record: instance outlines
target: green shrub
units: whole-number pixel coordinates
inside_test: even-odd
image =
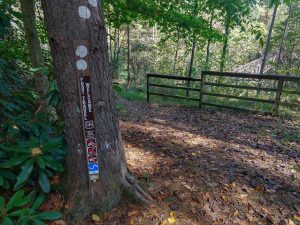
[[[60,218],[61,214],[57,212],[53,211],[39,212],[38,209],[44,201],[44,197],[41,195],[35,198],[35,193],[33,192],[26,196],[25,195],[23,190],[20,190],[13,195],[5,204],[4,198],[0,196],[0,221],[2,225],[8,225],[19,224],[23,225],[32,224],[39,225],[46,224],[42,221],[49,220],[56,220]]]
[[[61,149],[63,143],[61,138],[56,139],[50,139],[45,143],[37,141],[37,139],[31,139],[30,141],[21,143],[19,145],[11,146],[0,145],[0,150],[7,152],[8,159],[0,163],[0,168],[9,169],[14,170],[16,167],[21,169],[16,179],[16,182],[14,186],[14,190],[18,190],[25,184],[26,184],[30,177],[33,178],[37,178],[40,186],[43,192],[50,193],[50,183],[48,177],[52,175],[52,171],[59,172],[63,172],[63,166],[55,158],[63,153]]]

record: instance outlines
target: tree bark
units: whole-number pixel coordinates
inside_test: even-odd
[[[177,68],[178,53],[179,49],[179,48],[179,37],[176,43],[176,49],[174,59],[173,68],[173,72],[175,76],[177,72],[176,68]]]
[[[260,69],[259,74],[263,74],[264,72],[265,67],[267,59],[267,56],[269,51],[270,45],[272,34],[273,29],[275,22],[277,11],[279,4],[276,4],[274,8],[271,23],[269,29],[268,35],[265,48],[261,65]],[[258,82],[258,87],[260,88],[262,86],[262,82],[260,79]],[[257,96],[261,95],[260,94],[260,90],[257,90],[256,95]]]
[[[114,42],[113,57],[111,63],[111,71],[113,79],[114,80],[118,78],[119,63],[120,45],[120,29],[115,28],[114,37],[115,35]]]
[[[229,36],[230,30],[230,23],[228,20],[225,25],[225,38],[222,50],[221,57],[220,68],[220,72],[223,72],[225,67],[226,56],[228,45]]]
[[[192,46],[191,58],[189,67],[188,76],[190,79],[192,76],[192,74],[194,61],[196,46],[197,42],[196,44],[196,38],[194,38]],[[189,97],[189,90],[187,90],[186,95],[186,97]],[[190,81],[187,82],[187,87],[190,87]]]
[[[258,74],[262,74],[264,73],[265,63],[266,65],[267,56],[269,51],[270,45],[272,34],[273,29],[275,22],[277,11],[279,5],[277,3],[274,8],[273,14],[271,22],[269,29],[267,40],[264,52],[263,59],[261,64],[260,73]]]
[[[56,74],[63,105],[64,118],[66,130],[66,136],[68,147],[65,184],[66,190],[66,204],[68,208],[65,213],[65,218],[69,224],[83,224],[82,219],[88,217],[92,211],[103,212],[111,210],[120,200],[124,189],[135,193],[138,198],[143,200],[150,199],[139,187],[128,172],[117,119],[112,88],[112,79],[109,73],[109,61],[107,41],[107,36],[105,30],[104,18],[100,1],[96,5],[80,0],[41,0],[45,16],[45,20]],[[78,87],[79,71],[82,77],[89,72],[91,80],[90,84],[94,116],[95,134],[99,167],[99,181],[91,182],[88,172],[85,139],[82,122],[83,118],[81,106],[80,93],[82,89]],[[87,43],[87,67],[77,65],[76,56],[77,52],[76,47],[78,42]]]
[[[131,80],[130,65],[130,28],[128,24],[127,29],[127,89],[129,89],[131,84]]]
[[[25,38],[28,48],[28,50],[31,62],[33,68],[39,68],[44,66],[44,62],[41,47],[40,42],[37,31],[36,26],[35,8],[33,0],[21,0],[21,9],[23,16],[23,22],[24,26]],[[47,100],[44,99],[47,94],[49,89],[49,84],[47,76],[40,71],[34,72],[35,84],[35,88],[40,98],[40,103],[45,106],[47,104]]]
[[[206,71],[209,70],[210,53],[210,51],[211,39],[209,38],[207,42],[206,53],[205,69]],[[210,30],[212,30],[213,25],[214,13],[214,11],[211,16],[210,23]]]
[[[276,66],[276,74],[278,74],[278,70],[281,64],[282,60],[282,56],[286,34],[287,29],[290,16],[291,7],[290,5],[288,12],[288,16],[285,21],[284,24],[284,29],[282,33],[280,44],[280,47],[278,53],[277,61]]]

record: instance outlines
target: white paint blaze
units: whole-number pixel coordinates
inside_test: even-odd
[[[87,47],[83,45],[79,45],[76,50],[76,54],[78,57],[83,58],[87,56],[88,52],[88,51]]]
[[[97,7],[98,3],[98,0],[88,0],[89,4],[94,7]]]
[[[86,61],[82,59],[81,59],[76,62],[76,66],[78,70],[82,71],[86,70],[88,66]]]
[[[88,7],[84,6],[79,6],[78,11],[80,17],[84,19],[87,19],[91,17],[91,13]]]

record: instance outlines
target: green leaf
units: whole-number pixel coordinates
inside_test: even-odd
[[[2,225],[14,225],[14,222],[8,217],[4,217],[3,222],[2,220]]]
[[[31,129],[33,133],[36,137],[39,137],[40,135],[39,129],[37,125],[36,124],[32,124]]]
[[[49,157],[44,157],[45,162],[48,167],[54,170],[59,172],[63,172],[64,170],[62,165],[53,159]]]
[[[4,199],[1,195],[0,198],[0,211],[1,213],[3,206],[4,208],[4,203],[5,203]]]
[[[60,218],[61,218],[62,214],[61,216],[61,213],[53,211],[46,211],[48,212],[43,212],[37,215],[36,218],[43,220],[56,220]]]
[[[44,157],[39,157],[39,155],[36,159],[38,165],[41,169],[45,169],[45,162],[43,158]]]
[[[48,143],[43,146],[43,150],[45,151],[49,151],[55,149],[59,149],[63,144],[63,139],[61,138],[57,138],[53,139],[52,138],[49,142],[48,140]]]
[[[18,20],[22,20],[23,18],[23,14],[20,12],[15,11],[11,10],[10,12],[12,16],[18,19]]]
[[[45,173],[41,171],[39,174],[39,182],[40,186],[43,191],[43,192],[48,193],[49,193],[51,188],[50,183],[48,179],[48,178]]]
[[[30,209],[26,208],[22,208],[22,209],[17,210],[10,213],[9,212],[9,216],[14,217],[21,217],[25,215],[29,215],[30,213]]]
[[[31,208],[31,213],[35,212],[41,205],[43,203],[44,199],[45,198],[41,195],[39,196],[38,196],[36,200],[34,202]]]
[[[1,164],[0,163],[0,168],[11,168],[20,164],[30,157],[30,155],[26,155],[25,157],[24,155],[22,156],[16,157],[6,161],[7,162],[5,162]]]
[[[44,67],[33,67],[32,69],[31,67],[29,71],[32,72],[38,72],[44,69],[42,68]]]
[[[33,219],[35,225],[44,225],[46,224],[41,221],[42,220],[37,219]]]
[[[26,196],[27,201],[28,199],[29,204],[32,204],[36,196],[36,192],[37,191],[33,190]]]
[[[1,187],[4,183],[4,179],[2,175],[0,173],[0,185]]]
[[[9,171],[1,171],[1,175],[5,178],[9,180],[15,180],[16,178],[15,174]]]
[[[28,159],[30,160],[26,161],[20,174],[18,175],[16,185],[15,183],[14,190],[15,190],[19,189],[28,179],[32,171],[33,167],[33,161],[32,159]]]
[[[11,152],[22,153],[27,153],[31,151],[26,147],[17,145],[13,146],[6,146],[1,144],[0,146],[0,150],[1,149],[5,151]]]
[[[21,216],[17,222],[18,225],[27,225],[32,224],[32,219],[31,218],[27,216],[23,216],[22,218]]]
[[[11,198],[7,204],[6,207],[6,211],[9,212],[12,208],[22,206],[26,204],[27,202],[27,201],[24,197],[24,192],[25,191],[21,190],[17,192],[11,197]]]

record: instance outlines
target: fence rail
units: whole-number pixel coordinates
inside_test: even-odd
[[[199,107],[208,106],[219,107],[231,109],[247,110],[250,111],[258,112],[258,110],[249,109],[228,105],[217,104],[205,100],[205,96],[220,97],[222,98],[235,99],[272,105],[272,115],[278,115],[280,106],[286,106],[300,109],[300,104],[292,102],[282,101],[282,94],[285,93],[300,96],[300,90],[284,90],[285,82],[297,82],[296,86],[300,84],[300,77],[291,76],[269,75],[263,75],[242,73],[228,72],[202,71],[201,75],[201,79],[196,78],[182,77],[171,75],[167,75],[148,73],[147,76],[147,102],[150,102],[150,96],[153,95],[195,101],[199,102]],[[253,90],[258,92],[263,91],[276,94],[274,99],[265,99],[241,96],[233,95],[232,94],[216,93],[207,91],[207,87],[215,87],[230,88],[248,90]],[[228,77],[254,80],[260,82],[264,80],[272,81],[276,82],[275,87],[267,87],[255,86],[232,84],[226,84],[218,82],[206,82],[208,77],[215,77],[224,78]],[[194,97],[175,95],[152,91],[152,87],[167,89],[171,89],[184,90],[188,92],[195,92],[199,94],[197,98]],[[151,83],[151,78],[156,78],[170,80],[185,81],[188,86],[179,86],[160,84]],[[200,85],[200,88],[191,87],[194,81],[195,82]]]

